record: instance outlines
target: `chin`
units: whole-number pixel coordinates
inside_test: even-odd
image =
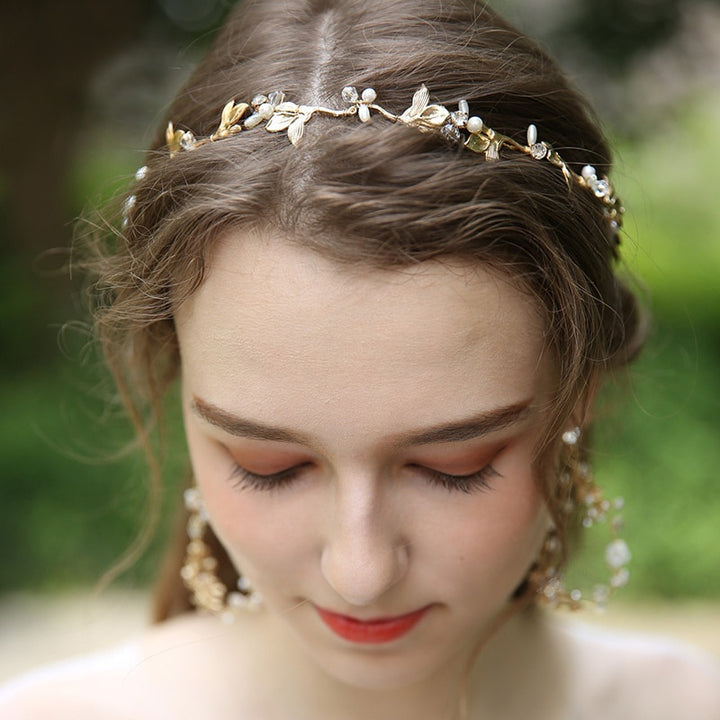
[[[325,675],[346,686],[369,690],[388,691],[397,690],[436,680],[439,675],[450,673],[456,675],[463,672],[473,656],[482,633],[481,629],[475,632],[454,633],[445,626],[445,632],[439,633],[437,628],[411,635],[394,642],[374,645],[346,644],[333,638],[327,638],[319,642],[317,637],[300,639],[305,652],[315,663]]]
[[[432,648],[432,653],[424,653],[409,648],[404,651],[386,649],[380,652],[367,653],[350,649],[345,653],[334,653],[321,657],[315,651],[314,658],[325,674],[346,686],[369,690],[390,691],[410,687],[429,680],[438,674],[446,672],[450,667],[456,664],[460,665],[460,658],[439,653],[437,648]]]

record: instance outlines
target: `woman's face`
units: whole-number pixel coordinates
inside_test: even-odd
[[[531,299],[498,275],[462,264],[428,262],[400,270],[349,270],[277,238],[248,237],[235,232],[221,239],[212,256],[206,282],[175,314],[181,349],[185,422],[194,472],[213,526],[237,567],[264,596],[266,607],[327,673],[347,683],[373,688],[415,683],[464,662],[504,608],[538,553],[550,520],[531,469],[533,450],[544,425],[553,382],[553,363],[543,351],[543,324]]]

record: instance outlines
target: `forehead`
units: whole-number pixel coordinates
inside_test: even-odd
[[[431,261],[401,269],[383,270],[342,267],[281,238],[250,236],[235,232],[221,238],[212,254],[205,283],[176,312],[185,382],[193,393],[229,409],[244,409],[265,420],[280,411],[283,415],[337,414],[344,408],[379,416],[408,414],[418,420],[429,404],[427,420],[436,420],[438,411],[452,417],[534,397],[547,383],[549,369],[543,346],[543,323],[533,300],[501,275],[467,263]]]

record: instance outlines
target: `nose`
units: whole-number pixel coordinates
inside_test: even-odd
[[[334,501],[330,510],[329,527],[321,557],[321,571],[327,582],[342,599],[350,605],[360,607],[373,605],[387,591],[401,580],[407,571],[408,565],[409,546],[400,529],[395,514],[380,492],[373,491],[367,484],[358,483],[357,487],[336,491]]]

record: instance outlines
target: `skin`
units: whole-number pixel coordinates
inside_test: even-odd
[[[441,697],[452,697],[477,646],[487,638],[538,552],[550,521],[530,465],[553,385],[553,367],[543,349],[543,325],[530,298],[500,276],[458,263],[428,263],[397,271],[348,271],[281,239],[229,235],[217,244],[205,284],[175,313],[182,358],[185,423],[193,469],[214,529],[235,563],[262,594],[284,644],[302,647],[331,685],[410,693],[429,686]],[[378,646],[362,646],[339,639],[318,619],[317,606],[363,620],[401,615],[427,607],[423,620],[404,638]],[[483,483],[466,481],[449,488],[439,483],[432,471],[464,476],[484,470]],[[281,474],[284,484],[245,479],[238,466],[259,475]]]

